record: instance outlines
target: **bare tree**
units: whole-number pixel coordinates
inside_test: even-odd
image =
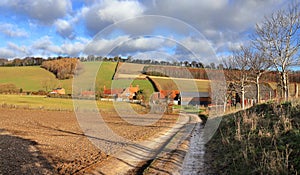
[[[228,70],[224,71],[227,81],[229,81],[236,85],[236,86],[240,88],[241,96],[241,105],[243,110],[245,107],[245,87],[248,81],[249,75],[249,65],[247,57],[249,57],[248,52],[246,52],[246,50],[241,47],[240,50],[236,51],[234,51],[232,56],[231,56],[222,62],[224,62],[224,66]]]
[[[249,67],[250,73],[251,75],[249,79],[250,81],[255,83],[256,87],[256,95],[257,103],[261,102],[260,101],[260,79],[262,75],[268,71],[272,64],[271,63],[264,55],[264,53],[259,51],[260,50],[256,50],[250,45],[251,46],[241,47],[241,49],[244,54],[246,60],[247,58],[247,63]]]
[[[300,44],[300,39],[299,35],[300,31],[300,12],[299,10],[300,2],[294,1],[288,8],[284,10],[280,10],[274,13],[270,17],[266,17],[264,21],[256,25],[256,36],[253,43],[254,43],[257,49],[264,53],[271,62],[272,60],[273,65],[280,73],[283,95],[284,99],[287,100],[289,95],[288,90],[288,71],[290,67],[297,63],[297,54],[299,50]]]

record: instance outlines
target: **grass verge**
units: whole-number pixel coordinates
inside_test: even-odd
[[[218,130],[210,141],[206,145],[206,152],[205,159],[211,167],[210,168],[219,174],[296,174],[300,172],[300,131],[299,133],[300,125],[300,102],[294,102],[292,103],[288,102],[283,104],[271,103],[258,105],[249,109],[225,116],[223,118]]]

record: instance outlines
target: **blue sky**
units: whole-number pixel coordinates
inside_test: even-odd
[[[77,57],[92,54],[100,55],[108,53],[120,55],[125,57],[131,55],[139,58],[162,57],[180,60],[195,52],[204,62],[214,54],[219,57],[226,54],[232,49],[237,48],[240,44],[248,42],[248,37],[253,32],[255,24],[261,21],[265,15],[270,14],[284,4],[284,0],[210,0],[138,0],[128,1],[105,0],[21,0],[0,0],[0,58],[10,58],[32,56],[41,56],[46,57],[59,55]],[[156,15],[152,18],[144,17],[146,15]]]

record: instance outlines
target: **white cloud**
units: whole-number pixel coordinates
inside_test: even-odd
[[[175,43],[170,42],[167,40],[163,38],[157,37],[140,37],[138,38],[132,39],[120,45],[120,49],[118,49],[119,53],[121,50],[123,54],[125,52],[130,53],[139,52],[152,51],[156,51],[161,50],[166,47],[170,47],[175,45]]]
[[[45,36],[40,39],[34,42],[34,43],[31,47],[37,52],[41,55],[46,56],[59,55],[63,55],[75,57],[79,56],[83,51],[87,43],[88,39],[80,38],[75,38],[74,40],[70,41],[66,41],[61,45],[56,45],[56,44],[52,42],[51,37],[47,36]]]
[[[82,51],[83,51],[85,47],[85,43],[78,42],[74,42],[72,43],[66,43],[61,46],[62,52],[62,54],[70,56],[75,57],[79,56]]]
[[[97,55],[106,56],[106,55],[111,53],[112,50],[116,48],[122,43],[127,41],[130,40],[129,36],[120,36],[113,39],[110,39],[96,38],[91,42],[87,45],[86,46],[85,51],[84,49],[84,54],[89,55]]]
[[[170,62],[174,61],[178,61],[178,59],[173,55],[165,52],[157,51],[146,51],[148,52],[137,53],[137,54],[133,56],[133,59],[147,60],[149,59],[153,61],[170,61]]]
[[[131,18],[142,15],[144,11],[144,8],[142,4],[137,1],[117,1],[115,0],[111,1],[105,0],[107,1],[101,1],[101,3],[96,3],[92,6],[83,8],[83,12],[82,12],[85,22],[87,28],[91,34],[95,34],[99,32],[101,30],[109,25],[121,20],[125,20],[126,19]]]
[[[27,46],[22,45],[20,46],[14,43],[10,42],[8,42],[6,47],[4,47],[0,48],[0,58],[13,58],[17,57],[21,58],[23,57],[30,56],[32,54]]]
[[[62,51],[60,47],[55,45],[54,44],[51,40],[52,39],[48,36],[45,36],[35,42],[32,46],[33,49],[39,50],[43,52],[45,54],[52,53],[61,54]]]
[[[56,35],[43,37],[35,32],[34,37],[41,37],[30,46],[20,46],[8,42],[7,48],[1,48],[5,55],[12,55],[11,51],[17,51],[18,54],[23,55],[37,52],[42,55],[56,55],[63,54],[73,56],[81,53],[84,49],[89,40],[85,38],[85,28],[88,34],[93,35],[112,24],[121,31],[121,35],[107,32],[108,35],[104,35],[93,42],[86,48],[85,53],[101,55],[101,53],[107,53],[114,49],[113,53],[120,54],[148,53],[157,51],[164,52],[166,47],[174,47],[175,44],[164,39],[154,38],[142,38],[131,39],[130,36],[140,36],[149,35],[173,38],[181,43],[183,47],[178,46],[175,52],[181,58],[184,54],[190,52],[185,48],[189,48],[204,56],[212,55],[210,46],[218,52],[227,52],[228,50],[236,48],[239,44],[246,42],[245,37],[257,22],[284,3],[284,0],[253,0],[249,1],[239,0],[155,0],[150,1],[146,0],[85,0],[83,6],[78,9],[72,9],[72,1],[68,0],[0,0],[0,7],[2,12],[15,15],[10,19],[14,19],[18,17],[27,19],[30,30],[39,31],[39,27],[44,27],[41,33],[49,31],[49,35],[53,32],[53,26],[58,35],[62,36],[66,40],[58,45]],[[13,24],[5,23],[0,26],[0,33],[10,37],[28,37],[30,32]],[[185,27],[184,23],[189,24],[194,27],[207,38],[207,40],[194,38],[190,33],[190,30]],[[169,20],[160,16],[166,16],[178,19],[178,23]],[[162,18],[151,17],[137,18],[142,15],[157,15]],[[117,23],[126,19],[132,19],[123,23]],[[38,25],[39,23],[50,24],[51,26]],[[27,42],[31,43],[32,39]]]
[[[13,50],[6,48],[2,48],[4,47],[0,48],[0,58],[12,58],[16,56],[16,54]]]
[[[56,26],[56,30],[58,34],[59,34],[65,38],[74,39],[75,35],[73,31],[73,27],[71,23],[65,20],[59,19],[55,21],[54,25]]]
[[[10,37],[27,37],[29,36],[27,32],[24,30],[19,28],[15,25],[8,23],[3,23],[1,24],[0,25],[0,33],[2,33],[7,36]]]
[[[142,14],[144,10],[140,3],[137,1],[104,1],[97,13],[101,20],[106,21],[115,22],[126,19],[132,18],[134,17]]]
[[[25,0],[27,1],[21,0],[16,0],[12,1],[8,0],[5,0],[0,3],[0,6],[15,12],[16,13],[20,13],[24,14],[45,24],[50,24],[54,22],[57,19],[65,16],[70,9],[71,11],[71,4],[70,0]]]
[[[30,56],[32,54],[30,50],[29,50],[27,46],[23,46],[25,45],[20,46],[14,43],[10,42],[8,42],[7,47],[12,50],[19,53],[18,54],[18,55],[23,56]]]
[[[213,49],[212,44],[209,40],[201,39],[197,39],[190,37],[186,37],[179,41],[179,44],[183,47],[178,47],[177,52],[179,54],[189,52],[196,55],[197,56],[207,57],[211,57],[215,55],[214,48]],[[184,51],[182,50],[184,47]]]

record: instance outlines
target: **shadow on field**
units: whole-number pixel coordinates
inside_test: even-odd
[[[41,152],[34,146],[38,144],[34,141],[15,136],[13,136],[1,129],[0,130],[0,174],[52,174],[54,169],[46,159],[41,154]]]

